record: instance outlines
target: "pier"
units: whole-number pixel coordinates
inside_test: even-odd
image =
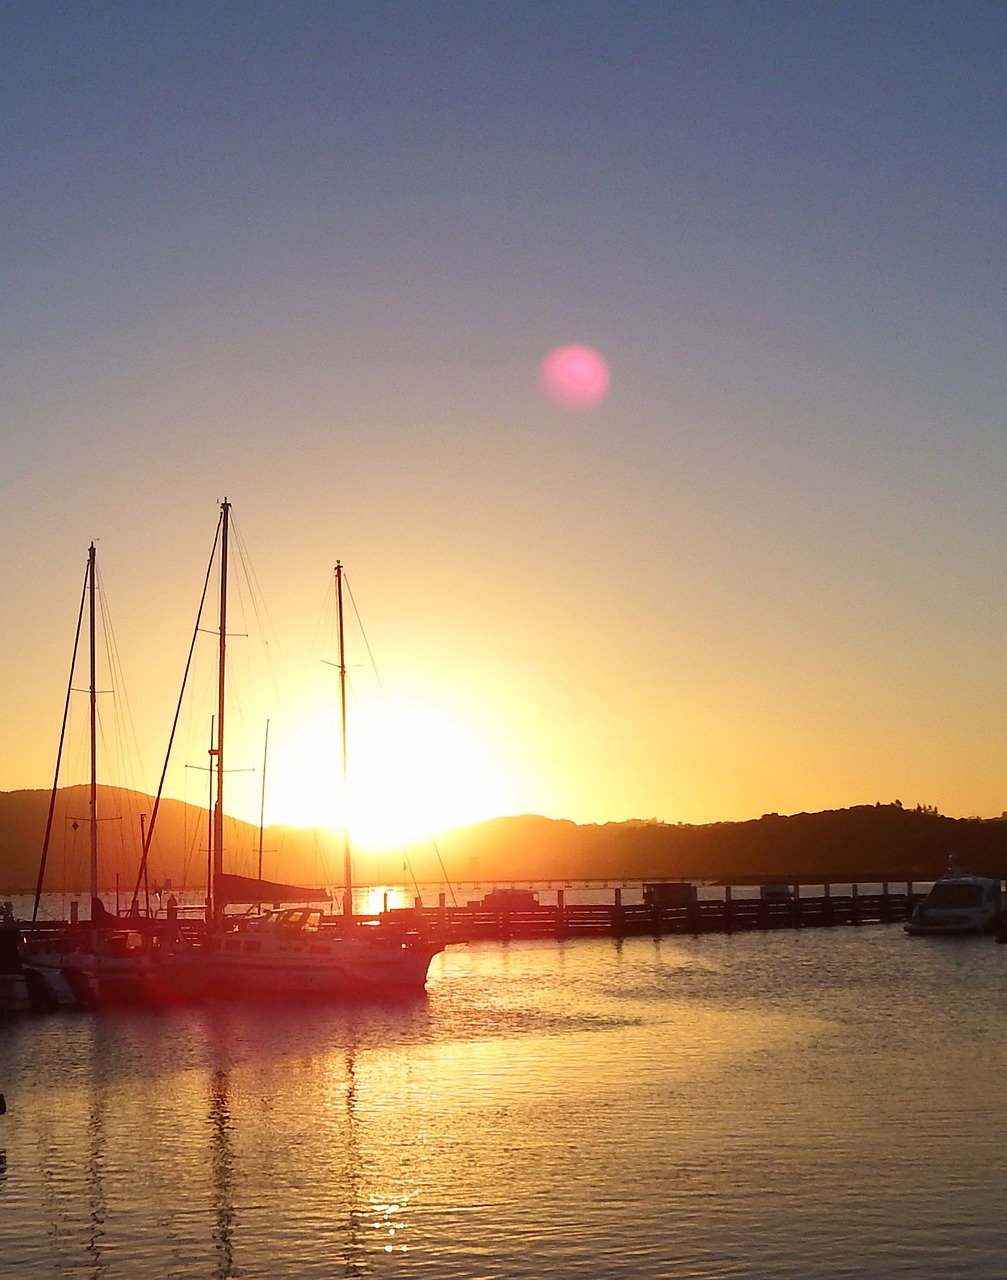
[[[413,907],[387,909],[375,915],[357,915],[357,921],[396,922],[435,933],[449,944],[485,940],[681,935],[849,926],[905,921],[926,894],[911,883],[898,887],[880,883],[880,890],[857,885],[815,886],[819,893],[802,892],[800,885],[788,886],[786,896],[753,896],[752,886],[709,889],[700,897],[693,886],[676,882],[657,882],[648,901],[626,901],[631,886],[606,883],[602,888],[589,882],[555,889],[552,882],[520,890],[500,889],[466,905],[448,902],[446,892],[439,892],[434,906],[427,895],[415,898]],[[34,923],[12,922],[21,934],[37,941],[66,929],[66,922],[47,920]],[[178,930],[192,942],[200,942],[205,928],[201,913],[178,916]],[[608,895],[608,900],[587,902],[568,895],[587,887]],[[530,901],[548,893],[555,901]],[[631,884],[638,897],[639,881]],[[325,918],[335,924],[338,917]]]
[[[854,883],[841,893],[826,884],[820,894],[804,896],[796,885],[788,896],[740,896],[732,886],[725,886],[720,897],[697,897],[689,901],[662,901],[659,893],[650,902],[625,902],[623,888],[613,888],[611,902],[569,902],[563,889],[555,890],[555,902],[521,906],[505,904],[449,905],[443,892],[436,907],[418,904],[407,912],[391,912],[384,918],[406,915],[441,934],[449,944],[473,941],[594,936],[627,937],[633,936],[692,935],[763,930],[849,926],[904,921],[926,894],[915,891],[911,883],[897,889],[882,883],[880,891],[867,892]]]

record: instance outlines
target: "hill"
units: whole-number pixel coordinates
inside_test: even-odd
[[[742,883],[781,879],[806,883],[930,879],[946,870],[952,855],[971,870],[1007,877],[1007,819],[948,818],[929,808],[904,809],[897,803],[791,815],[767,814],[749,821],[688,826],[639,821],[588,825],[530,815],[497,818],[450,832],[398,854],[358,857],[358,879],[368,883],[435,882],[550,880],[678,878]],[[203,808],[165,799],[161,805],[150,856],[149,877],[152,885],[170,879],[174,889],[200,891],[206,883],[207,814]],[[0,894],[31,892],[35,887],[50,798],[47,791],[0,792]],[[150,796],[104,786],[99,789],[99,857],[102,889],[132,892],[140,859],[142,818],[154,808]],[[335,837],[329,832],[272,826],[262,835],[264,876],[307,885],[335,883],[342,863]],[[87,790],[82,786],[58,791],[44,888],[50,891],[82,892],[88,884]],[[258,859],[259,829],[229,818],[224,822],[229,871],[255,875]]]
[[[948,818],[929,808],[906,809],[896,803],[786,816],[773,813],[749,821],[689,826],[637,821],[588,826],[530,816],[498,819],[447,834],[439,843],[452,877],[460,880],[515,879],[617,879],[674,878],[744,883],[777,880],[807,883],[931,879],[946,871],[952,857],[971,870],[1007,877],[1007,819]]]
[[[207,881],[208,816],[204,808],[168,799],[161,801],[150,852],[148,876],[151,885],[169,880],[177,890],[202,891]],[[118,876],[122,892],[132,892],[140,863],[143,824],[153,811],[153,798],[131,790],[100,786],[98,790],[100,889],[113,892]],[[31,790],[0,793],[0,894],[34,892],[50,802],[50,791]],[[88,788],[75,786],[57,791],[44,884],[50,892],[83,892],[89,883],[89,855]],[[263,832],[263,876],[314,885],[327,882],[326,866],[339,866],[331,834],[277,826]],[[225,816],[225,845],[228,851],[229,869],[241,874],[255,874],[258,862],[259,828]]]

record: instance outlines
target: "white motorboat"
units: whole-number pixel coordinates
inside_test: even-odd
[[[952,873],[938,879],[923,900],[914,909],[904,926],[906,932],[912,935],[960,935],[994,933],[1001,924],[1003,912],[1003,893],[1000,879],[960,873]]]

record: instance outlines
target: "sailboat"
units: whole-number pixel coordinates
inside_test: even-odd
[[[88,814],[90,915],[87,921],[74,920],[62,930],[32,939],[27,948],[27,957],[62,1003],[62,987],[68,986],[79,1004],[175,1002],[198,993],[205,984],[195,948],[180,932],[176,921],[141,916],[134,897],[134,910],[125,918],[109,911],[99,897],[97,724],[96,549],[93,541],[89,548],[59,744],[37,882],[32,920],[37,920],[56,805],[62,756],[75,669],[86,607],[88,644],[89,750]]]
[[[308,901],[310,890],[297,900],[297,889],[281,885],[268,885],[251,878],[237,878],[225,871],[224,812],[228,545],[231,505],[225,498],[220,507],[219,542],[219,606],[217,636],[217,705],[215,745],[210,753],[216,781],[212,819],[208,917],[204,943],[206,972],[213,992],[231,997],[253,994],[352,998],[377,994],[420,992],[424,989],[431,959],[444,948],[442,940],[384,920],[376,923],[356,917],[353,908],[353,857],[347,822],[343,829],[343,883],[341,916],[330,917],[319,907],[302,905],[235,917],[226,913],[228,902]],[[346,662],[343,617],[343,570],[340,562],[335,568],[342,761],[344,786],[347,766]]]

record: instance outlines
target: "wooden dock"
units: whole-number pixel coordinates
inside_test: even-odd
[[[562,890],[556,891],[556,902],[523,909],[488,909],[477,906],[446,905],[443,894],[437,907],[419,906],[406,912],[390,912],[388,918],[409,917],[440,934],[449,942],[594,936],[620,937],[742,932],[746,931],[847,926],[905,921],[916,903],[925,896],[908,885],[901,891],[861,892],[855,884],[844,893],[825,892],[817,896],[782,898],[738,897],[729,886],[720,898],[700,899],[687,905],[673,906],[623,902],[621,889],[615,889],[611,903],[567,902]]]
[[[908,884],[898,890],[882,884],[881,892],[864,892],[856,885],[843,886],[845,892],[836,892],[829,886],[815,896],[802,894],[799,889],[790,897],[751,897],[751,888],[724,887],[719,897],[699,897],[687,904],[673,905],[624,901],[625,889],[608,884],[611,899],[606,902],[569,900],[564,889],[545,889],[555,900],[521,908],[447,904],[446,894],[440,893],[436,907],[417,898],[414,908],[394,909],[363,919],[390,921],[433,932],[450,944],[481,940],[558,939],[592,936],[626,937],[637,936],[692,935],[903,922],[925,895]],[[36,939],[66,929],[66,922],[40,921],[34,924],[20,923],[21,932]],[[205,926],[200,918],[179,918],[179,930],[194,943],[201,939]]]

